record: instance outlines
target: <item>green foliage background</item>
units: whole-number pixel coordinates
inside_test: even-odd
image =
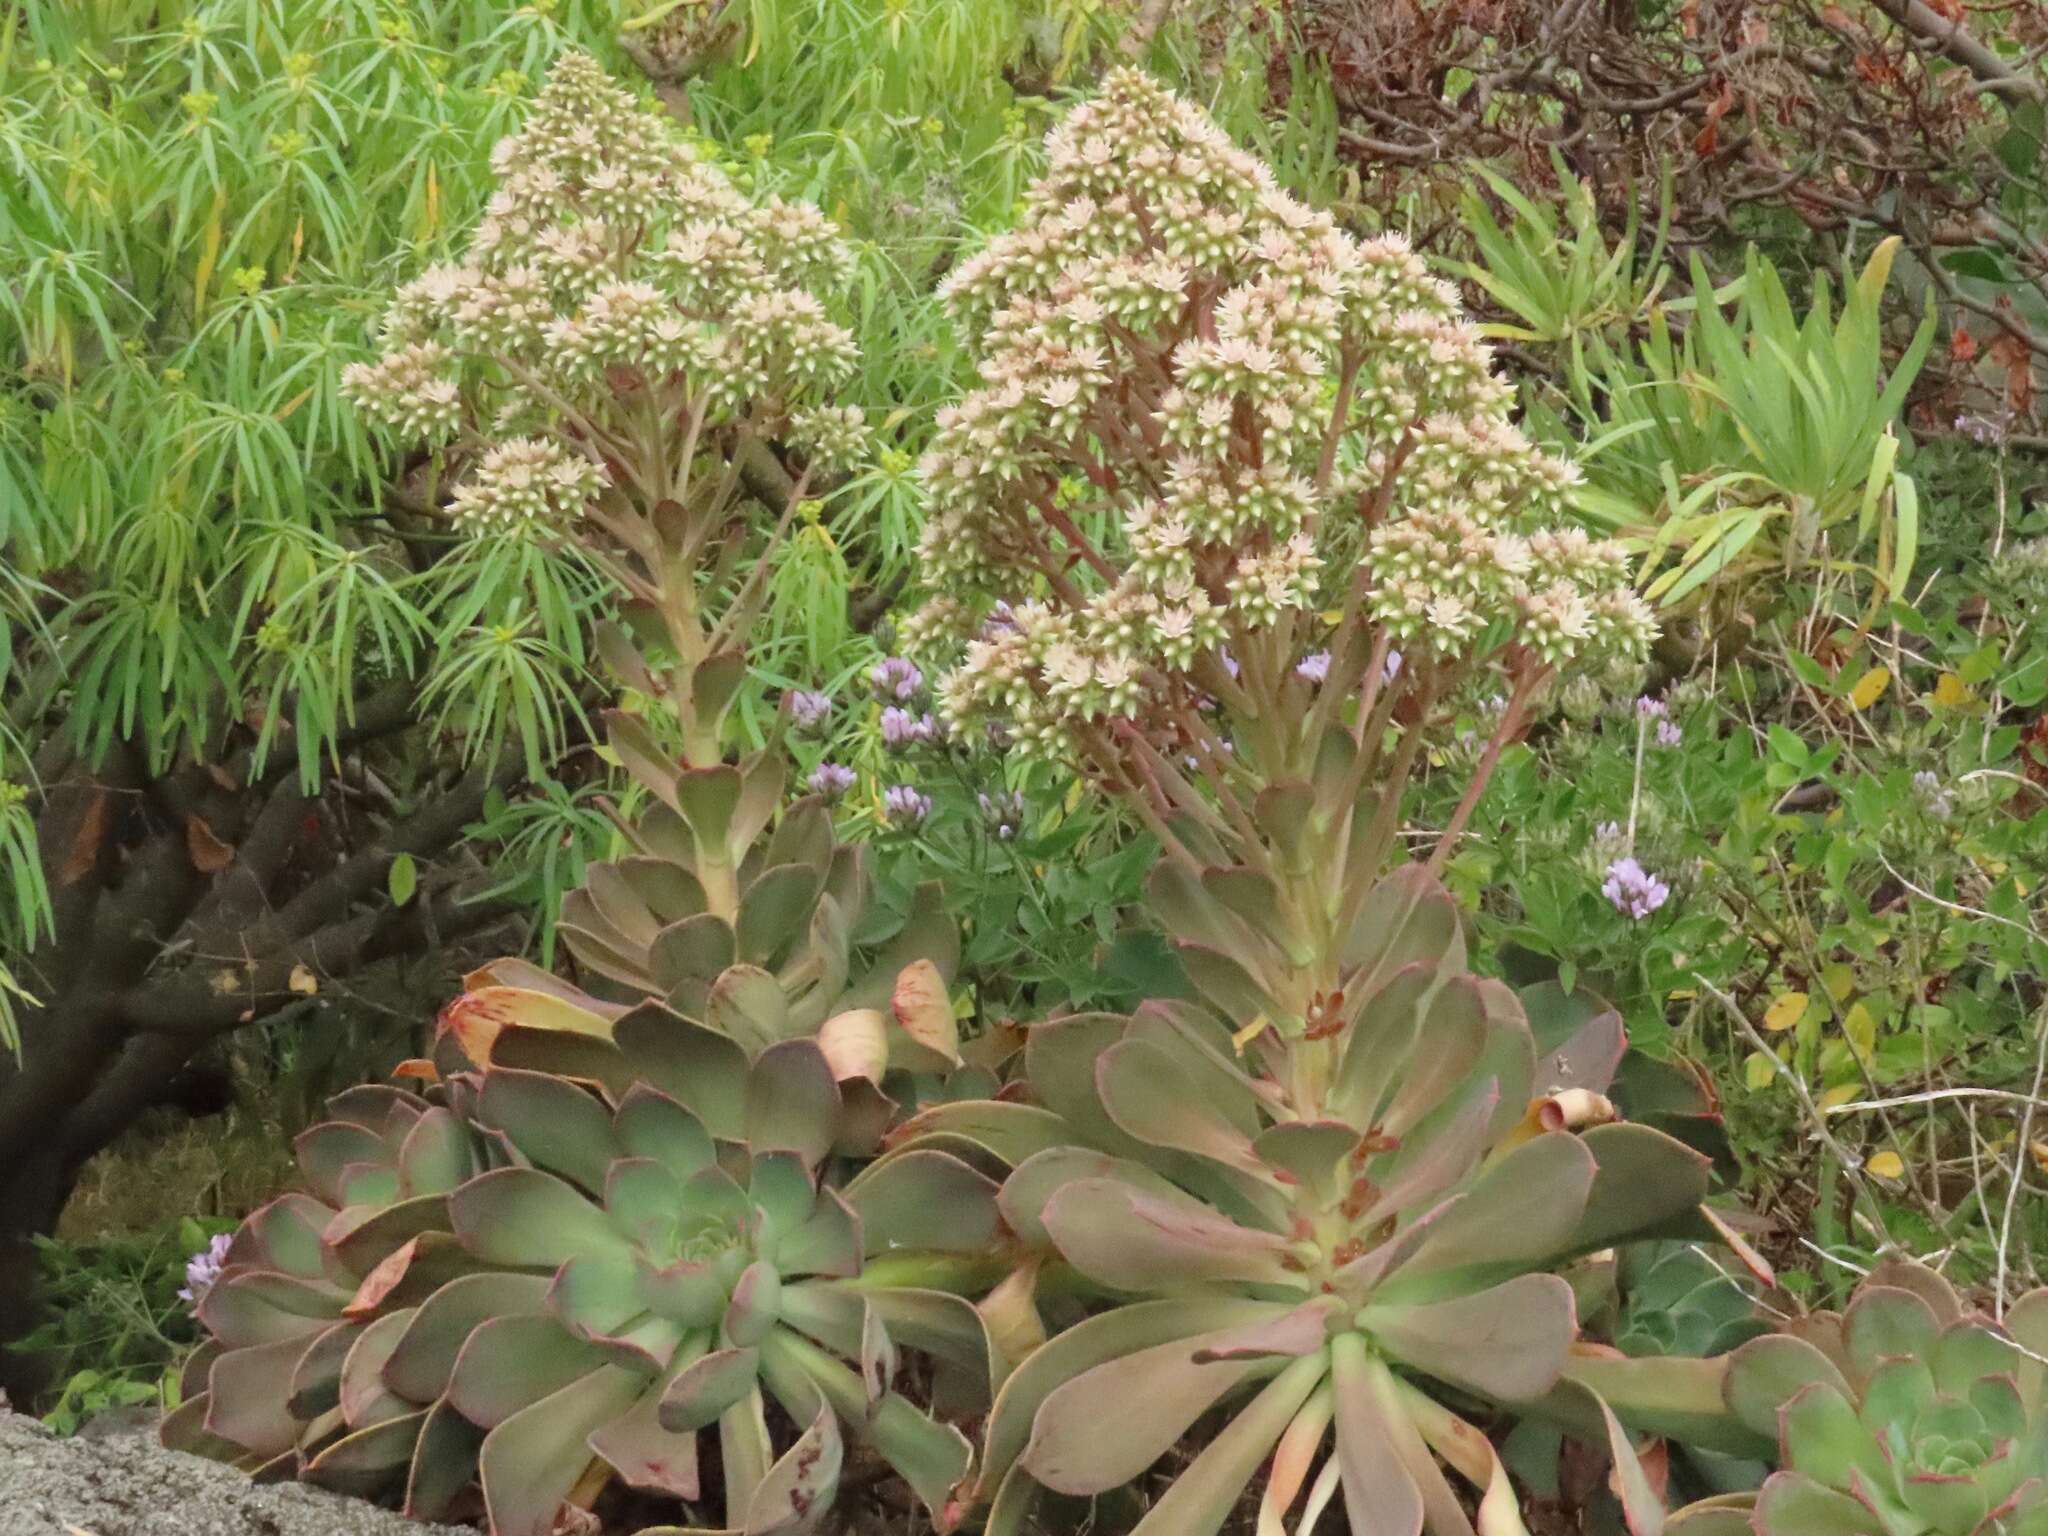
[[[426,718],[405,772],[509,752],[531,782],[492,800],[470,843],[504,894],[532,904],[537,956],[553,963],[548,914],[613,839],[604,766],[580,749],[585,712],[605,691],[586,648],[605,585],[568,554],[452,540],[431,515],[433,465],[391,460],[338,394],[387,290],[447,253],[486,195],[489,151],[554,58],[578,46],[633,79],[647,56],[691,58],[692,78],[655,84],[747,185],[818,203],[852,235],[863,368],[852,394],[883,439],[872,465],[826,493],[781,553],[745,716],[758,737],[784,688],[823,688],[841,702],[831,736],[802,750],[860,770],[848,825],[878,838],[881,788],[910,777],[939,803],[928,834],[881,844],[890,900],[937,874],[968,931],[966,1006],[988,1022],[1172,991],[1176,980],[1134,904],[1151,849],[1080,786],[987,749],[908,765],[885,753],[861,677],[890,648],[889,608],[915,584],[916,460],[938,406],[962,386],[963,352],[930,296],[959,253],[1009,223],[1056,111],[1113,56],[1132,9],[1106,0],[730,0],[552,0],[516,7],[471,0],[23,0],[0,35],[0,881],[0,1035],[14,994],[8,967],[52,921],[29,813],[38,760],[132,752],[161,768],[242,723],[309,786],[322,782],[364,701],[396,683],[418,691]],[[2043,479],[2024,442],[1967,443],[1907,410],[1922,357],[1956,325],[1909,262],[1862,288],[1874,238],[1829,265],[1795,242],[1715,251],[1680,273],[1653,218],[1605,228],[1566,178],[1548,192],[1474,172],[1461,222],[1421,198],[1368,199],[1321,59],[1288,46],[1276,6],[1190,0],[1146,53],[1298,189],[1362,230],[1405,229],[1451,258],[1513,352],[1532,427],[1587,449],[1586,521],[1628,531],[1680,578],[1657,671],[1566,701],[1509,758],[1454,869],[1488,951],[1616,995],[1640,1047],[1700,1066],[1719,1091],[1751,1201],[1780,1220],[1791,1284],[1828,1296],[1886,1243],[1948,1254],[1979,1280],[2048,1246],[2033,1143],[2043,1042],[2048,659],[2039,630]],[[1600,828],[1613,822],[1675,889],[1665,910],[1630,924],[1601,895]],[[1418,829],[1439,825],[1463,782],[1453,745],[1411,811]],[[1684,743],[1646,751],[1632,700],[1645,689],[1670,699]],[[993,841],[976,797],[999,786],[1028,796],[1025,835]],[[127,1336],[87,1370],[152,1381],[162,1356]],[[1913,776],[1931,774],[1951,804],[1937,817]],[[167,1259],[130,1287],[161,1300]]]

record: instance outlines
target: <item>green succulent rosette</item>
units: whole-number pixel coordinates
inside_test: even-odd
[[[973,1307],[953,1292],[989,1283],[997,1185],[957,1159],[933,1150],[834,1186],[822,1179],[840,1134],[840,1085],[815,1041],[783,1041],[753,1056],[650,1005],[617,1021],[621,1033],[692,1043],[612,1084],[498,1065],[448,1079],[433,1101],[391,1088],[356,1089],[298,1143],[311,1193],[287,1195],[248,1219],[198,1310],[210,1337],[185,1370],[188,1399],[164,1426],[167,1443],[392,1503],[420,1519],[465,1514],[478,1500],[496,1536],[548,1536],[566,1507],[586,1507],[613,1481],[681,1506],[692,1522],[658,1529],[767,1533],[814,1529],[832,1503],[849,1436],[867,1444],[911,1486],[941,1524],[972,1459],[968,1441],[898,1389],[911,1376],[939,1400],[985,1401],[1000,1375]],[[716,1432],[717,1478],[699,1466],[700,1431]]]
[[[1256,1481],[1264,1530],[1299,1515],[1305,1530],[1340,1496],[1354,1533],[1468,1536],[1476,1529],[1445,1468],[1475,1488],[1485,1536],[1522,1531],[1514,1492],[1485,1435],[1455,1406],[1479,1400],[1549,1414],[1628,1449],[1617,1414],[1639,1429],[1757,1448],[1720,1402],[1720,1361],[1627,1359],[1581,1346],[1573,1288],[1559,1269],[1631,1238],[1706,1233],[1696,1210],[1707,1189],[1707,1160],[1657,1129],[1616,1120],[1603,1092],[1625,1047],[1616,1015],[1550,986],[1531,993],[1546,1043],[1514,989],[1468,972],[1457,907],[1434,877],[1411,867],[1386,878],[1366,903],[1348,959],[1343,1018],[1299,1033],[1232,1031],[1197,1004],[1150,1002],[1132,1016],[1078,1015],[1034,1028],[1026,1048],[1027,1102],[937,1106],[905,1124],[897,1149],[972,1148],[1011,1167],[998,1202],[1031,1280],[983,1303],[998,1339],[1030,1338],[1019,1304],[1034,1289],[1049,1308],[1077,1287],[1108,1306],[1031,1350],[996,1397],[977,1486],[994,1536],[1021,1532],[1038,1487],[1088,1497],[1137,1480],[1213,1410],[1226,1418],[1146,1512],[1132,1536],[1214,1534]]]
[[[1777,1441],[1779,1468],[1753,1498],[1723,1499],[1679,1513],[1670,1529],[1694,1536],[1753,1531],[1758,1536],[2048,1536],[2048,1288],[2031,1292],[2007,1308],[2002,1324],[1968,1310],[1945,1279],[1920,1265],[1894,1260],[1871,1272],[1842,1313],[1818,1313],[1781,1332],[1749,1341],[1734,1353],[1726,1384],[1727,1402],[1742,1422]]]

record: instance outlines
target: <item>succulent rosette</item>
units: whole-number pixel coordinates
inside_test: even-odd
[[[813,795],[785,804],[783,765],[767,751],[751,754],[737,766],[685,767],[663,748],[645,722],[615,713],[608,721],[613,748],[649,797],[641,815],[621,825],[632,852],[588,867],[584,883],[564,897],[559,931],[590,984],[579,988],[517,960],[497,961],[467,978],[465,991],[443,1011],[435,1062],[443,1072],[496,1062],[623,1082],[632,1079],[641,1052],[661,1049],[644,1028],[628,1040],[615,1027],[641,998],[660,999],[699,1029],[720,1034],[750,1057],[788,1039],[817,1039],[843,1087],[848,1126],[864,1125],[869,1148],[895,1116],[898,1102],[921,1092],[912,1079],[950,1076],[965,1064],[948,990],[958,957],[957,931],[930,885],[916,892],[908,914],[893,920],[875,902],[866,849],[839,841],[827,800]]]
[[[1095,1015],[1056,1020],[1029,1033],[1025,1078],[1031,1102],[934,1107],[905,1125],[897,1147],[924,1150],[968,1144],[1011,1165],[999,1205],[1028,1262],[1117,1304],[1030,1351],[995,1401],[977,1493],[992,1502],[991,1533],[1020,1531],[1037,1483],[1073,1495],[1098,1494],[1139,1477],[1218,1404],[1234,1413],[1151,1505],[1133,1536],[1215,1533],[1264,1467],[1261,1518],[1273,1530],[1297,1507],[1305,1530],[1341,1491],[1353,1532],[1466,1536],[1475,1529],[1442,1469],[1447,1465],[1476,1487],[1486,1536],[1521,1531],[1513,1491],[1485,1436],[1446,1403],[1473,1399],[1551,1413],[1596,1434],[1613,1424],[1604,1397],[1636,1427],[1755,1447],[1720,1408],[1717,1362],[1621,1361],[1580,1347],[1573,1289],[1558,1268],[1630,1238],[1699,1231],[1708,1162],[1658,1129],[1619,1121],[1604,1092],[1624,1049],[1618,1018],[1589,1000],[1538,988],[1542,1045],[1521,999],[1505,984],[1469,974],[1455,904],[1427,873],[1408,868],[1378,885],[1353,931],[1342,1009],[1287,1037],[1264,1023],[1235,1034],[1203,1007],[1153,1001],[1129,1018]],[[998,1338],[1019,1338],[1021,1282],[984,1303]]]
[[[632,1077],[607,1084],[500,1066],[450,1079],[441,1105],[392,1089],[355,1090],[299,1142],[301,1165],[317,1193],[285,1196],[248,1220],[199,1309],[211,1336],[186,1371],[191,1398],[165,1425],[168,1442],[399,1504],[421,1519],[455,1515],[478,1493],[497,1536],[544,1536],[613,1481],[694,1507],[715,1484],[699,1468],[699,1430],[716,1430],[723,1515],[703,1528],[762,1535],[812,1528],[831,1503],[849,1435],[866,1443],[901,1475],[941,1520],[972,1459],[967,1440],[895,1389],[914,1355],[934,1392],[985,1401],[995,1368],[974,1308],[949,1291],[988,1283],[996,1215],[994,1182],[938,1150],[875,1168],[838,1190],[819,1178],[840,1133],[839,1083],[815,1041],[781,1041],[754,1056],[650,1008],[618,1026],[661,1036],[672,1048]]]
[[[1871,1272],[1842,1313],[1816,1313],[1782,1332],[1751,1340],[1735,1352],[1726,1381],[1727,1402],[1744,1424],[1777,1440],[1779,1467],[1754,1497],[1723,1498],[1679,1513],[1670,1529],[1698,1536],[2044,1536],[2048,1524],[2048,1289],[2034,1290],[2007,1309],[2002,1325],[1970,1311],[1942,1277],[1916,1263],[1890,1262]]]

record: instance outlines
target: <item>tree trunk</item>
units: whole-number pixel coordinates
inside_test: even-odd
[[[17,973],[37,1001],[20,1009],[21,1051],[0,1057],[0,1389],[26,1405],[35,1363],[5,1347],[35,1326],[36,1236],[51,1234],[83,1167],[146,1111],[165,1101],[186,1064],[214,1038],[264,1021],[332,978],[363,976],[503,920],[508,904],[465,902],[455,880],[428,875],[405,907],[393,906],[386,891],[390,865],[402,853],[423,861],[443,853],[481,812],[486,794],[516,777],[512,768],[472,772],[423,795],[412,815],[389,825],[363,824],[344,841],[321,803],[287,780],[242,779],[231,764],[146,775],[131,752],[118,754],[99,772],[59,763],[47,764],[37,829],[56,925]]]
[[[65,1171],[54,1156],[39,1154],[11,1165],[0,1176],[0,1394],[25,1411],[48,1385],[47,1374],[34,1357],[4,1347],[30,1329],[39,1310],[36,1303],[37,1255],[33,1238],[52,1232],[77,1173]]]

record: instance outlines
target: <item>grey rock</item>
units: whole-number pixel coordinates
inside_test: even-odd
[[[92,1441],[58,1438],[38,1422],[0,1409],[0,1536],[436,1536],[477,1536],[474,1531],[413,1523],[371,1505],[295,1484],[257,1485],[232,1468],[160,1447],[152,1436],[124,1433]]]

